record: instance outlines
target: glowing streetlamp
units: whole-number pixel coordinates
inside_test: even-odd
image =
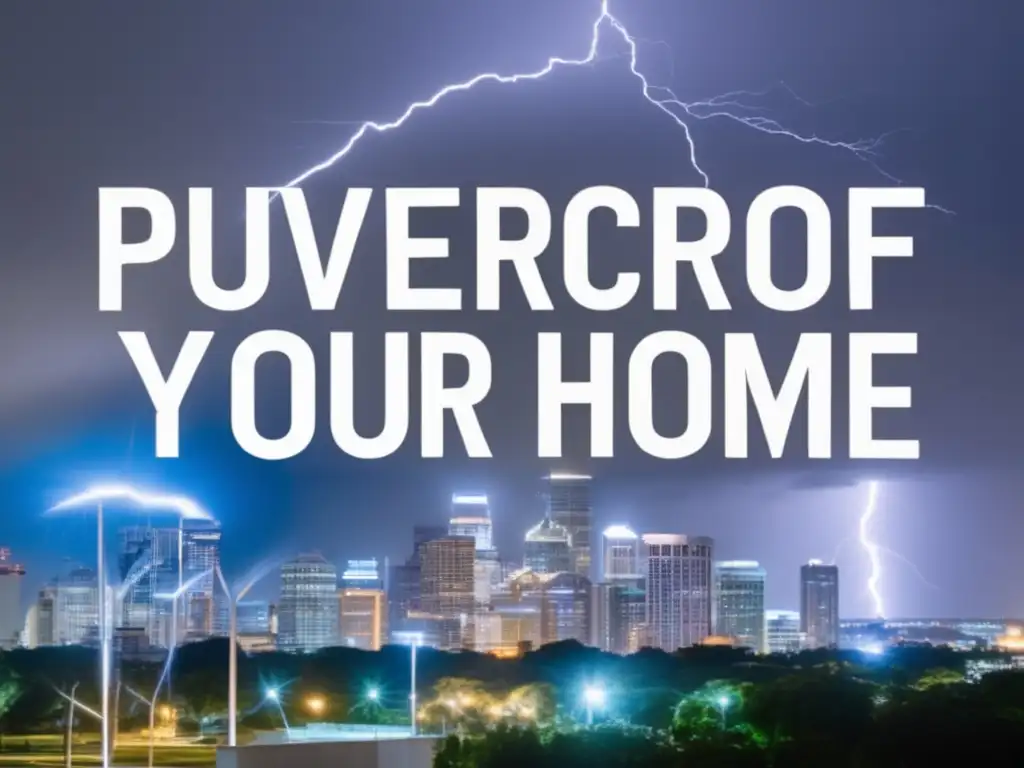
[[[400,643],[407,643],[410,647],[410,692],[409,696],[410,716],[410,734],[416,737],[418,728],[417,721],[416,666],[417,647],[423,643],[423,632],[395,632],[392,637]]]
[[[607,699],[607,694],[603,687],[595,685],[589,685],[584,689],[583,696],[587,711],[587,724],[592,726],[594,718],[594,709],[601,709],[605,706]]]
[[[179,516],[179,588],[183,579],[181,550],[182,544],[181,533],[185,519],[211,521],[215,519],[197,503],[187,497],[149,492],[125,484],[94,485],[85,491],[65,499],[48,510],[47,514],[67,513],[72,510],[95,505],[97,520],[97,564],[99,637],[101,654],[101,764],[103,768],[109,768],[110,760],[109,696],[111,655],[110,651],[112,622],[108,612],[104,556],[103,506],[105,502],[124,501],[144,509],[166,509],[174,511]],[[174,605],[175,617],[173,623],[176,631],[177,600]]]
[[[273,702],[276,705],[282,720],[288,740],[290,741],[290,727],[281,702],[281,692],[277,687],[268,688],[265,694],[265,700]]]
[[[308,711],[315,716],[321,716],[326,709],[326,701],[324,697],[319,695],[313,695],[306,697],[304,703]]]
[[[369,689],[366,696],[369,701],[374,703],[378,703],[380,698],[380,692],[378,688],[374,687]]]
[[[237,746],[237,608],[238,604],[258,581],[271,572],[277,561],[262,562],[251,574],[238,590],[234,591],[228,585],[219,564],[215,566],[214,573],[229,603],[229,664],[228,673],[229,679],[228,702],[228,746]]]
[[[721,715],[722,730],[725,730],[727,723],[727,712],[731,702],[729,696],[722,694],[717,697],[716,702]]]

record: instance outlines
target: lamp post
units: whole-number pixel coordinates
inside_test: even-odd
[[[722,731],[726,730],[727,722],[727,713],[730,702],[730,698],[726,695],[723,694],[718,696],[716,701],[721,715],[721,721]]]
[[[256,583],[270,572],[277,561],[268,561],[257,567],[239,589],[234,593],[228,584],[218,563],[214,568],[214,573],[228,601],[229,607],[229,653],[228,674],[229,678],[228,701],[228,746],[232,747],[237,746],[237,605]]]
[[[95,486],[60,502],[48,510],[47,514],[65,513],[73,509],[95,505],[97,518],[97,561],[98,613],[101,666],[101,768],[110,768],[110,756],[109,686],[110,682],[112,621],[110,621],[104,559],[104,501],[125,501],[144,509],[170,509],[178,514],[181,528],[185,519],[213,521],[213,517],[198,504],[187,497],[148,492],[129,485],[113,484]]]
[[[595,685],[588,685],[584,690],[584,701],[586,706],[587,716],[587,725],[593,725],[594,719],[594,710],[602,708],[605,703],[607,698],[606,693],[603,687]]]

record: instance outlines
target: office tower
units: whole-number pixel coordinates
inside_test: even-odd
[[[382,589],[343,587],[338,590],[339,610],[339,638],[342,645],[363,650],[376,651],[383,645],[386,634],[385,623],[385,597]]]
[[[271,606],[267,601],[251,600],[239,601],[236,610],[237,632],[241,634],[254,635],[271,634]]]
[[[714,564],[714,631],[716,635],[734,638],[739,646],[749,648],[757,653],[764,653],[766,648],[764,596],[766,572],[756,561],[721,561]]]
[[[183,597],[185,616],[185,632],[190,638],[199,639],[226,634],[228,606],[222,594],[217,590],[215,570],[220,564],[221,531],[218,523],[202,521],[186,521],[182,530],[183,578],[188,587]]]
[[[447,537],[449,534],[447,526],[437,525],[416,525],[413,529],[413,553],[410,562],[420,565],[422,546],[427,542]]]
[[[800,613],[795,611],[777,610],[767,610],[766,615],[766,629],[768,653],[796,653],[802,650],[805,644],[805,638],[800,628]]]
[[[590,643],[592,631],[591,582],[584,577],[570,572],[542,573],[523,571],[511,580],[506,591],[495,597],[494,613],[502,617],[502,622],[515,627],[515,636],[504,638],[509,642],[525,642],[534,648],[550,643],[571,640],[586,644]]]
[[[67,575],[53,580],[44,592],[49,603],[50,615],[50,625],[46,631],[48,645],[82,645],[98,638],[99,615],[98,586],[95,571],[81,566],[70,570]]]
[[[604,581],[609,583],[622,581],[637,582],[643,580],[643,573],[641,569],[640,540],[636,533],[626,526],[620,525],[615,525],[605,529],[602,536],[603,542],[603,563]]]
[[[278,605],[279,621],[278,646],[281,650],[306,653],[337,644],[338,622],[337,578],[336,568],[318,553],[311,553],[302,555],[282,566],[280,600]]]
[[[801,567],[800,584],[800,601],[801,632],[805,634],[807,647],[811,649],[838,647],[839,637],[839,574],[837,566],[824,564],[819,560],[812,560]]]
[[[118,564],[122,585],[128,585],[121,603],[120,626],[141,630],[146,636],[150,645],[168,647],[173,644],[173,600],[166,597],[175,593],[185,577],[180,567],[179,547],[184,543],[177,528],[156,528],[149,526],[130,526],[119,530]],[[186,625],[186,618],[182,616],[176,629],[181,635]]]
[[[35,605],[36,611],[35,619],[36,625],[36,646],[51,646],[56,644],[56,619],[57,589],[55,585],[51,584],[41,589],[38,594]]]
[[[470,537],[448,537],[427,542],[422,546],[421,553],[422,560],[420,606],[422,612],[438,619],[449,621],[441,639],[442,649],[462,648],[463,638],[460,631],[469,621],[474,609],[474,578],[475,540]]]
[[[570,534],[564,527],[552,521],[549,516],[528,531],[524,537],[524,568],[539,573],[573,572],[574,565]]]
[[[18,646],[19,638],[24,626],[24,615],[21,608],[21,591],[22,581],[25,575],[25,569],[11,560],[11,551],[5,547],[0,549],[0,650],[8,650]]]
[[[646,644],[646,596],[642,580],[623,580],[616,582],[592,585],[591,632],[590,644],[604,651],[619,654],[633,653]]]
[[[391,568],[388,578],[389,583],[387,595],[388,603],[388,625],[398,632],[404,631],[404,624],[410,612],[418,612],[420,608],[422,546],[429,541],[444,538],[448,535],[448,526],[426,525],[416,525],[413,529],[413,552],[404,564],[397,564]]]
[[[589,578],[591,569],[592,531],[591,483],[592,479],[589,475],[562,473],[551,473],[546,479],[546,488],[547,516],[555,523],[561,526],[568,532],[572,559],[572,571]]]
[[[490,603],[491,586],[500,580],[500,566],[497,552],[493,546],[493,532],[488,499],[487,495],[477,494],[456,493],[451,496],[451,517],[449,521],[448,535],[455,537],[471,537],[475,543],[474,584],[474,601],[478,608],[485,607]]]
[[[346,569],[342,573],[339,587],[345,588],[381,590],[383,584],[377,560],[373,558],[365,560],[348,560]]]
[[[712,608],[712,562],[713,540],[705,537],[690,537],[674,534],[644,534],[643,539],[647,557],[646,622],[650,645],[671,652],[679,648],[701,643],[711,634]]]
[[[447,535],[458,537],[468,536],[474,539],[476,551],[481,552],[493,550],[493,533],[488,498],[485,494],[464,494],[456,493],[451,496],[451,515],[448,528]]]

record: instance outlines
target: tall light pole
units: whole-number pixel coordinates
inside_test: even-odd
[[[187,497],[150,492],[126,484],[95,485],[60,502],[48,510],[48,514],[65,513],[74,509],[96,505],[97,523],[97,560],[98,612],[101,665],[101,768],[110,768],[110,756],[109,684],[110,680],[112,623],[109,616],[104,557],[104,501],[124,501],[144,509],[169,509],[177,513],[181,521],[188,519],[214,521],[213,517],[197,503]]]
[[[602,708],[606,702],[607,696],[603,687],[595,685],[588,685],[584,690],[583,694],[587,715],[587,725],[593,725],[594,719],[594,710]]]
[[[233,747],[237,745],[237,606],[254,585],[271,571],[277,561],[268,561],[257,567],[237,591],[233,592],[227,583],[219,564],[214,567],[214,573],[229,603],[229,655],[228,674],[229,678],[228,699],[228,746]]]
[[[410,718],[410,735],[417,736],[417,720],[416,667],[417,647],[423,643],[423,633],[412,631],[397,631],[391,634],[397,644],[408,644],[410,648],[410,691],[409,696]]]
[[[727,726],[727,713],[730,703],[730,698],[726,695],[718,695],[716,702],[720,711],[721,717],[721,722],[722,730],[725,731]]]

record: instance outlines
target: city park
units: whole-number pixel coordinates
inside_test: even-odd
[[[1004,668],[969,682],[964,672],[972,659],[1009,668],[1011,659],[994,651],[965,652],[930,646],[894,646],[879,654],[826,649],[792,654],[757,655],[731,647],[697,646],[668,653],[650,648],[622,657],[570,642],[551,644],[509,660],[471,652],[443,652],[421,646],[421,637],[404,637],[376,652],[340,647],[312,654],[238,653],[236,603],[274,567],[265,563],[232,586],[217,567],[215,579],[229,599],[229,637],[172,645],[161,662],[121,658],[113,651],[110,607],[100,600],[99,648],[73,646],[17,649],[0,654],[0,766],[166,766],[331,765],[418,768],[534,768],[575,766],[915,766],[961,754],[975,761],[1005,758],[1024,738],[1024,672]],[[102,532],[105,512],[139,509],[170,512],[180,523],[213,518],[191,499],[115,485],[95,487],[59,503],[49,514],[95,509],[100,587],[109,599],[126,585],[105,585]],[[323,752],[344,745],[375,748],[370,757]],[[177,591],[165,596],[175,607],[190,585],[181,575]],[[411,745],[427,745],[415,755],[394,751]]]

